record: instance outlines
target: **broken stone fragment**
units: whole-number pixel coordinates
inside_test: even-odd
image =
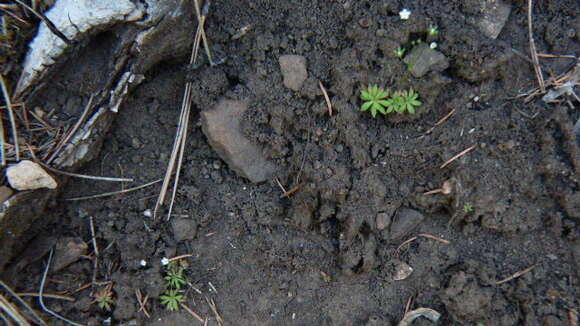
[[[86,254],[88,246],[81,238],[76,238],[68,237],[59,239],[56,244],[55,251],[54,263],[52,264],[51,271],[56,272],[66,267],[79,260],[82,256]]]
[[[283,82],[286,87],[291,89],[295,91],[299,91],[306,80],[308,76],[306,65],[306,59],[304,56],[296,55],[282,55],[279,59],[280,66],[283,77]]]
[[[38,164],[34,162],[26,160],[22,160],[18,164],[8,167],[6,170],[6,176],[11,187],[17,190],[31,190],[44,188],[53,189],[57,188],[57,182]]]
[[[414,47],[408,55],[404,58],[404,62],[408,65],[410,71],[413,76],[419,78],[431,71],[436,72],[442,71],[449,67],[449,62],[445,55],[438,51],[430,48],[427,44],[423,43]]]
[[[492,39],[496,39],[500,33],[504,26],[509,16],[511,9],[511,5],[500,0],[489,0],[485,1],[482,1],[483,8],[482,9],[482,15],[477,24],[479,29],[483,34]]]
[[[271,178],[275,171],[275,166],[263,156],[261,148],[248,140],[241,131],[240,122],[244,114],[248,107],[249,101],[245,100],[241,101],[235,100],[222,99],[213,110],[201,112],[202,129],[212,147],[224,161],[228,164],[229,168],[233,170],[239,175],[255,183],[263,182]]]
[[[424,215],[420,212],[413,209],[407,208],[400,208],[396,214],[395,218],[394,218],[390,228],[390,237],[393,241],[401,238],[406,235],[421,223],[424,219]]]

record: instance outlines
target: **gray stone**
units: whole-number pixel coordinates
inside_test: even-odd
[[[178,242],[185,240],[193,240],[197,233],[197,224],[194,219],[188,218],[175,218],[171,220],[171,223],[173,231],[174,239]]]
[[[233,170],[239,175],[255,183],[263,182],[271,178],[275,171],[275,166],[264,157],[260,147],[250,142],[243,134],[240,127],[240,123],[244,113],[248,107],[248,101],[222,99],[213,110],[205,111],[201,113],[202,129],[212,147],[224,161],[228,164],[229,168]]]
[[[389,214],[384,212],[380,212],[382,213],[378,213],[376,217],[376,226],[378,230],[383,230],[388,227],[391,223],[391,214]]]
[[[500,0],[485,0],[482,4],[483,6],[482,15],[480,19],[477,24],[479,29],[483,34],[492,39],[496,39],[500,33],[504,26],[509,16],[511,9],[511,5]]]
[[[449,67],[449,62],[445,55],[440,52],[430,48],[427,44],[423,43],[414,47],[408,55],[404,58],[404,62],[408,65],[413,76],[419,78],[431,71],[437,72],[442,71]]]
[[[418,211],[412,209],[406,208],[400,208],[397,213],[391,225],[390,232],[390,239],[395,240],[399,239],[408,234],[412,230],[420,224],[424,219],[424,215]]]
[[[299,91],[306,80],[308,76],[306,65],[306,59],[304,56],[296,55],[282,55],[279,59],[280,66],[283,77],[283,82],[286,87],[291,89],[295,91]]]
[[[8,167],[6,170],[6,176],[11,187],[17,190],[31,190],[44,188],[55,189],[57,185],[56,181],[38,164],[34,162],[26,160],[22,160],[18,164]]]

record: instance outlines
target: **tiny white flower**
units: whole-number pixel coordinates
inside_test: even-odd
[[[437,48],[437,43],[435,42],[431,42],[430,44],[430,48],[433,49]]]
[[[144,216],[148,217],[152,217],[153,214],[152,213],[151,209],[148,209],[144,211],[143,214]]]
[[[411,11],[409,9],[405,8],[399,12],[400,19],[404,20],[408,20],[411,14]]]
[[[147,261],[143,259],[140,261],[140,265],[143,267],[147,266]]]
[[[104,322],[102,323],[109,324],[111,323],[111,317],[108,318],[102,321]]]
[[[162,265],[165,266],[169,264],[169,259],[165,257],[164,256],[161,260]]]

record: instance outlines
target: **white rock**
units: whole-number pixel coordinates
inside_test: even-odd
[[[17,164],[9,167],[6,170],[6,176],[11,187],[17,190],[30,190],[44,188],[54,189],[57,187],[57,183],[52,176],[51,176],[38,164],[34,162],[26,160],[23,160]]]
[[[143,18],[144,10],[129,0],[58,0],[51,9],[46,12],[46,17],[70,40],[74,41],[80,39],[83,34],[101,27],[107,27],[120,22],[135,21]],[[18,97],[46,73],[48,67],[52,66],[57,58],[70,46],[51,32],[45,24],[41,23],[36,36],[30,44],[30,48],[23,65],[23,70],[15,92]]]

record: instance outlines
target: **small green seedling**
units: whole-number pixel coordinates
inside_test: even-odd
[[[95,293],[95,302],[97,303],[98,307],[106,311],[110,311],[114,303],[114,301],[113,297],[114,293],[111,288],[111,284],[110,284],[103,289]]]
[[[376,85],[369,85],[365,91],[365,89],[361,90],[361,98],[364,102],[361,107],[361,111],[366,111],[370,110],[372,117],[375,118],[378,112],[386,115],[385,107],[389,104],[387,100],[385,100],[389,95],[388,91],[386,91]]]
[[[431,36],[435,36],[439,34],[439,31],[437,26],[435,25],[430,25],[428,29],[428,35]]]
[[[466,203],[463,208],[464,212],[467,213],[473,212],[474,208],[471,203]]]
[[[404,55],[406,51],[405,48],[401,47],[400,47],[395,50],[395,54],[398,58],[402,58]]]
[[[184,297],[179,290],[175,289],[171,289],[166,292],[166,295],[163,295],[159,298],[161,298],[161,303],[166,306],[166,308],[170,311],[174,311],[179,310],[180,304],[184,301]]]
[[[387,114],[395,112],[402,114],[406,112],[411,114],[415,114],[415,108],[422,104],[418,99],[419,94],[410,89],[409,91],[402,91],[393,93],[392,98],[388,100],[387,109]]]
[[[163,278],[168,281],[167,286],[168,288],[172,288],[178,290],[180,290],[183,285],[187,284],[187,283],[183,274],[184,270],[183,267],[179,266],[175,263],[169,263],[168,266],[167,275]]]

